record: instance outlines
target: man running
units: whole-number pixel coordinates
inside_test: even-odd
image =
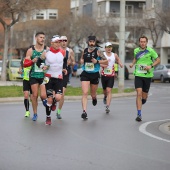
[[[112,89],[114,85],[114,78],[115,74],[114,65],[116,61],[120,66],[122,68],[123,66],[120,60],[120,59],[117,54],[112,52],[112,44],[109,42],[108,41],[105,45],[105,52],[102,54],[104,54],[108,61],[108,65],[101,65],[103,64],[99,65],[102,67],[101,77],[101,81],[103,89],[104,98],[103,101],[105,105],[106,103],[106,113],[109,113],[110,111],[109,107],[111,102],[112,96]]]
[[[31,66],[29,67],[24,68],[23,65],[24,59],[22,59],[20,69],[19,67],[19,72],[21,75],[22,77],[23,75],[23,89],[24,97],[24,101],[25,111],[26,109],[25,117],[30,117],[29,104],[30,106],[29,99],[29,94],[31,99],[32,95],[32,93],[30,84],[29,79],[29,75],[31,68]]]
[[[61,114],[61,110],[63,106],[64,102],[64,98],[67,86],[67,84],[69,80],[69,68],[71,65],[75,65],[75,61],[74,54],[73,50],[67,47],[68,40],[66,36],[61,36],[61,47],[64,51],[65,50],[66,53],[64,58],[63,67],[65,69],[67,69],[67,74],[65,74],[67,75],[63,74],[63,91],[61,99],[60,99],[56,115],[58,119],[62,119]]]
[[[148,94],[150,88],[151,78],[153,77],[153,73],[154,67],[160,63],[160,59],[159,59],[158,55],[155,50],[149,47],[147,47],[148,39],[146,36],[141,36],[139,39],[139,47],[135,49],[134,50],[134,58],[132,64],[130,64],[130,68],[132,68],[135,64],[134,76],[135,74],[135,79],[134,84],[135,82],[135,88],[137,93],[136,100],[137,114],[136,121],[142,121],[142,113],[141,115],[142,104],[145,104],[147,100]]]
[[[46,120],[45,124],[47,125],[51,125],[51,108],[53,101],[53,96],[55,96],[55,99],[57,102],[61,100],[63,88],[62,83],[63,75],[63,71],[66,75],[67,74],[67,70],[65,69],[63,69],[63,61],[65,54],[64,50],[62,50],[60,49],[60,45],[61,41],[60,36],[53,36],[51,40],[51,46],[49,51],[43,53],[41,57],[38,59],[37,64],[38,66],[44,70],[47,70],[45,74],[44,83],[46,87],[47,98],[46,113]],[[44,60],[45,58],[45,65],[41,65]]]
[[[32,93],[32,102],[33,112],[34,112],[32,120],[35,121],[37,120],[37,114],[38,96],[38,91],[40,87],[40,96],[42,100],[46,100],[46,91],[44,83],[43,85],[44,74],[43,70],[40,68],[38,68],[37,63],[36,65],[37,60],[42,54],[46,48],[44,44],[45,40],[45,34],[42,32],[37,32],[35,36],[36,42],[36,44],[27,50],[26,57],[24,61],[24,67],[28,67],[30,66],[32,67],[30,73],[30,81]]]
[[[90,85],[90,91],[92,99],[92,103],[94,106],[97,105],[97,98],[96,93],[98,86],[99,80],[99,76],[100,64],[104,64],[107,65],[108,63],[107,59],[106,58],[100,50],[96,46],[96,37],[94,36],[89,36],[88,39],[88,48],[86,48],[82,54],[80,61],[81,65],[82,64],[84,65],[82,67],[83,71],[80,76],[82,91],[83,95],[82,96],[82,106],[83,112],[81,116],[85,121],[88,117],[87,116],[87,100],[89,87]]]

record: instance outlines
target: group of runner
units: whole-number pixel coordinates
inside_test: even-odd
[[[67,36],[53,36],[51,40],[51,47],[44,46],[45,36],[44,32],[38,32],[35,37],[36,41],[36,44],[30,47],[27,51],[26,56],[23,62],[24,77],[23,78],[24,103],[26,111],[25,117],[30,117],[29,106],[29,92],[30,90],[33,110],[33,121],[37,120],[38,92],[40,87],[40,97],[46,109],[46,125],[51,125],[51,111],[56,110],[56,103],[59,103],[56,115],[58,119],[62,119],[60,114],[64,101],[64,97],[69,75],[68,73],[70,65],[74,66],[75,64],[74,54],[73,50],[67,47]],[[105,52],[102,52],[98,46],[97,48],[97,40],[95,36],[89,36],[87,41],[88,47],[83,52],[80,61],[83,71],[80,76],[82,92],[82,113],[81,117],[85,120],[88,118],[87,113],[87,100],[89,88],[92,99],[92,103],[95,107],[97,104],[97,94],[96,92],[98,87],[100,74],[100,67],[102,68],[101,75],[101,81],[104,95],[103,102],[106,106],[106,113],[110,112],[109,105],[110,107],[112,96],[112,89],[114,85],[115,71],[114,67],[116,62],[123,69],[123,65],[117,54],[112,52],[112,44],[109,42],[105,43]],[[134,50],[134,59],[130,67],[132,68],[135,64],[135,69],[134,73],[135,77],[135,87],[137,94],[136,101],[137,115],[136,121],[142,121],[141,111],[142,105],[146,102],[150,86],[151,78],[153,75],[153,67],[159,64],[160,60],[156,52],[151,48],[147,47],[148,38],[144,36],[139,38],[139,47]]]

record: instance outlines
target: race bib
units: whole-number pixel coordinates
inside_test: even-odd
[[[147,69],[146,71],[145,68],[147,65],[142,65],[144,64],[140,65],[140,63],[137,67],[137,73],[147,73]]]
[[[92,63],[85,63],[85,71],[94,71],[94,64]]]
[[[35,62],[34,64],[34,71],[37,72],[43,72],[43,69],[38,67]]]
[[[104,74],[109,75],[113,74],[112,73],[112,69],[110,68],[105,68],[104,70]]]

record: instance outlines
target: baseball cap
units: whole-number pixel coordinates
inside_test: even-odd
[[[105,45],[105,47],[111,46],[113,45],[109,42],[108,41]]]
[[[60,39],[63,40],[67,40],[67,37],[65,36],[61,36]]]
[[[54,35],[51,40],[51,42],[54,42],[62,40],[60,39],[62,38],[58,35]]]

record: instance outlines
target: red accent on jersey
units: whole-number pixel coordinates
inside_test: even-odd
[[[25,59],[23,65],[24,67],[28,67],[33,65],[33,61],[29,59]]]
[[[60,49],[55,49],[52,47],[50,47],[50,51],[54,53],[56,53],[60,52]]]

